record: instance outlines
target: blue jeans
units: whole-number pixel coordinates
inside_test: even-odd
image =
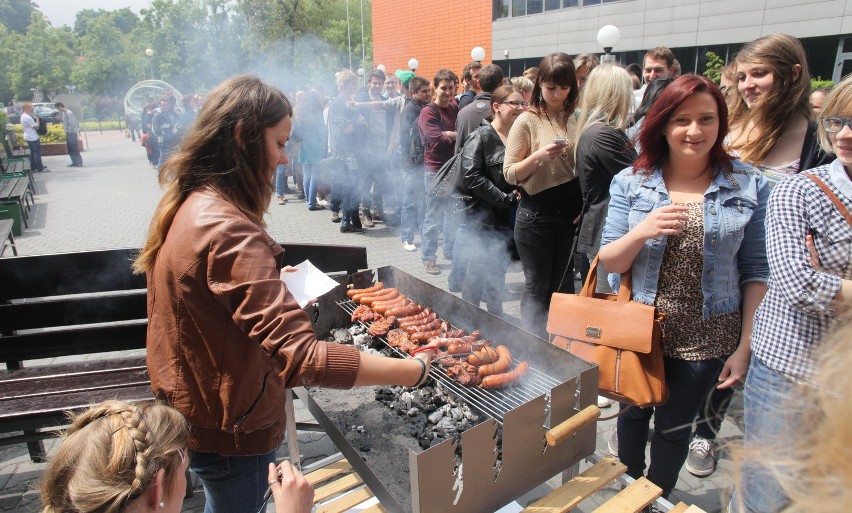
[[[34,172],[41,172],[44,168],[42,160],[42,151],[40,141],[38,139],[34,141],[26,141],[29,148],[30,152],[29,158],[31,167],[29,168]]]
[[[478,306],[484,299],[488,311],[499,316],[503,311],[502,305],[505,286],[505,275],[511,261],[510,242],[513,233],[509,227],[485,226],[474,220],[469,220],[460,226],[454,248],[453,264],[455,268],[459,247],[464,247],[467,253],[462,258],[468,262],[467,271],[462,288],[462,299]]]
[[[401,240],[404,242],[414,242],[414,237],[415,233],[419,232],[424,220],[425,210],[425,191],[421,177],[423,170],[419,167],[413,169],[405,167],[401,169],[402,185],[402,195],[400,219],[401,223]]]
[[[268,464],[275,461],[275,451],[255,456],[221,456],[217,454],[191,451],[190,467],[202,482],[205,495],[205,513],[256,513],[262,504],[264,495],[268,487]]]
[[[445,258],[449,258],[452,254],[453,245],[458,227],[458,223],[454,219],[452,209],[453,198],[439,197],[426,193],[424,218],[421,228],[422,253],[421,258],[423,262],[436,261],[437,255],[439,223],[443,225],[444,244],[443,251]],[[435,171],[425,170],[424,175],[424,190],[435,175]]]
[[[287,181],[286,168],[287,166],[283,164],[279,164],[276,168],[275,181],[275,191],[277,197],[282,197],[287,190]]]
[[[665,357],[665,377],[669,392],[669,399],[664,405],[645,408],[633,407],[618,418],[617,423],[618,453],[620,461],[627,466],[627,474],[636,479],[642,477],[645,467],[645,449],[648,438],[650,418],[654,416],[654,434],[651,440],[651,463],[646,477],[662,489],[664,497],[668,496],[676,485],[679,473],[687,458],[693,423],[704,398],[715,384],[725,359],[689,361]],[[628,406],[621,403],[622,410]]]
[[[472,222],[463,218],[458,224],[456,232],[455,243],[453,244],[451,269],[448,278],[448,288],[452,291],[461,291],[467,275],[470,261],[470,253],[477,250],[481,242],[478,237],[478,230],[472,226]]]
[[[756,357],[752,356],[744,388],[744,445],[747,450],[759,450],[765,448],[778,448],[783,447],[784,440],[789,440],[798,424],[801,413],[800,407],[795,404],[795,383],[766,366]],[[770,513],[782,510],[790,502],[777,481],[759,461],[752,455],[742,465],[742,478],[732,498],[730,512]]]
[[[317,191],[319,180],[319,165],[314,163],[302,163],[303,171],[303,188],[306,198],[307,207],[309,208],[317,206]]]

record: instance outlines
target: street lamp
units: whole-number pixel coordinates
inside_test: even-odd
[[[154,50],[150,48],[147,48],[144,53],[148,57],[149,65],[149,75],[151,80],[153,80],[152,62],[152,58],[154,54]]]
[[[365,74],[365,70],[362,68],[358,68],[357,73],[357,74],[359,77],[359,83],[363,83],[363,79]]]
[[[605,25],[598,30],[597,37],[597,43],[603,48],[605,52],[601,59],[601,63],[608,62],[615,62],[615,56],[611,54],[613,47],[617,44],[620,39],[620,31],[615,25]]]
[[[486,52],[483,47],[477,46],[472,49],[470,54],[472,59],[478,63],[482,61],[485,58]]]
[[[386,69],[386,68],[383,64],[379,64],[376,68],[384,73],[385,73]]]
[[[415,58],[410,58],[408,62],[408,66],[411,70],[414,73],[419,66],[419,61]]]

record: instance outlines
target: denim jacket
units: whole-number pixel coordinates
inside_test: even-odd
[[[703,298],[703,319],[733,312],[741,306],[741,284],[750,281],[766,282],[769,277],[765,240],[764,218],[770,191],[766,179],[752,166],[734,160],[732,173],[717,172],[704,197],[704,255],[701,279]],[[655,169],[651,176],[635,173],[632,167],[620,172],[611,182],[608,214],[602,236],[601,247],[622,237],[647,217],[653,210],[672,203],[664,182],[661,169]],[[654,305],[667,236],[647,240],[632,264],[633,299],[645,304]],[[619,274],[610,274],[609,279],[614,291],[618,288],[620,278]]]

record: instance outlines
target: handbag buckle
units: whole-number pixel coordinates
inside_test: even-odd
[[[590,338],[599,339],[601,338],[601,328],[591,326],[587,326],[585,332],[586,337]]]

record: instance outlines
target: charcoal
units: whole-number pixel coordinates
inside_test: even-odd
[[[406,412],[407,416],[412,417],[416,417],[419,412],[420,414],[420,410],[418,408],[414,407],[412,407]]]
[[[457,407],[450,410],[450,414],[453,420],[457,422],[463,419],[464,417],[464,409],[460,408]]]
[[[344,329],[334,329],[330,331],[335,342],[341,344],[350,344],[354,341],[352,335],[349,330]]]
[[[360,324],[354,324],[348,328],[348,330],[351,335],[358,335],[366,332],[366,327]],[[335,330],[332,330],[332,334],[333,332]]]
[[[408,407],[412,407],[411,406],[414,400],[414,394],[411,392],[405,392],[400,395],[399,401],[405,404],[407,408]]]
[[[443,417],[444,413],[442,409],[439,409],[428,415],[428,421],[433,424],[437,424]]]
[[[426,449],[430,448],[432,446],[432,442],[433,440],[431,436],[426,435],[419,438],[418,439],[418,444],[419,444],[421,448]]]
[[[443,417],[436,425],[436,429],[441,430],[445,432],[451,432],[456,430],[456,424],[451,417]]]
[[[369,346],[373,341],[373,337],[365,333],[360,333],[362,334],[355,335],[353,339],[355,345],[360,348]]]
[[[359,444],[359,450],[363,452],[368,452],[371,450],[371,446],[367,443],[363,443]]]

